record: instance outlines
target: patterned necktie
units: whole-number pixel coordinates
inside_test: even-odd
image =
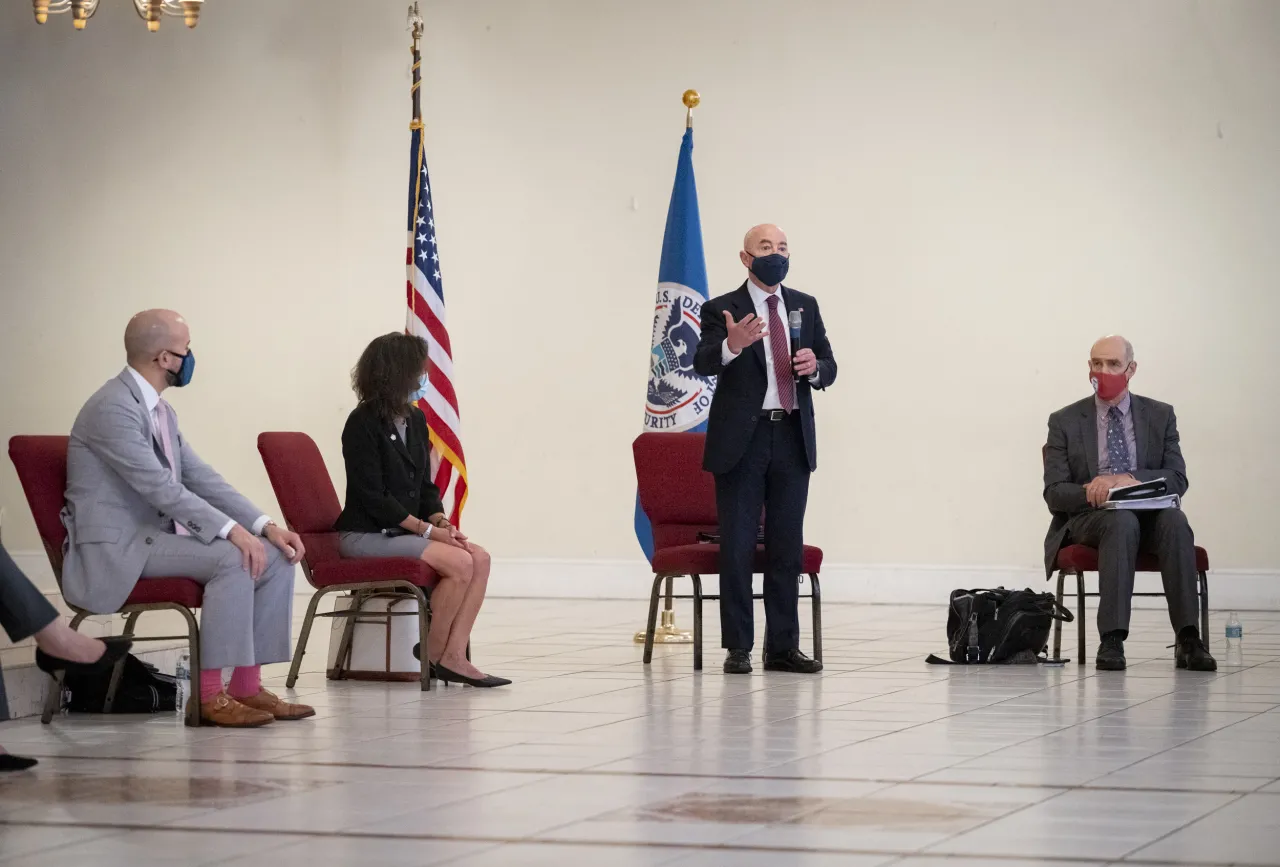
[[[1122,414],[1118,407],[1111,407],[1108,412],[1107,441],[1107,448],[1111,474],[1121,474],[1131,471],[1129,451],[1124,432]]]
[[[169,464],[171,476],[178,478],[178,468],[175,458],[170,430],[171,408],[162,398],[158,403],[155,409],[155,421],[164,454]],[[175,520],[174,525],[174,533],[181,536],[191,535],[189,531]]]
[[[772,358],[779,400],[783,410],[790,412],[795,409],[795,386],[790,358],[789,343],[777,309],[779,300],[776,293],[766,298],[769,314],[768,327]]]

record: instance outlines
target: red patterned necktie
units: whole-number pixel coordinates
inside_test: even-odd
[[[794,411],[795,405],[795,386],[787,336],[776,308],[779,300],[776,293],[767,298],[769,313],[768,327],[772,358],[779,400],[783,409],[788,412]]]

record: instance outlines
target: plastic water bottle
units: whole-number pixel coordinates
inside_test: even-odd
[[[175,668],[175,677],[177,682],[176,705],[175,710],[179,717],[184,717],[188,700],[191,694],[190,675],[190,654],[185,652],[180,655]]]
[[[1225,631],[1226,643],[1228,651],[1237,650],[1241,650],[1242,638],[1242,625],[1236,612],[1231,612],[1227,621]]]

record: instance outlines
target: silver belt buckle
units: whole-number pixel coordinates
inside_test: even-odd
[[[785,410],[775,409],[768,412],[768,419],[772,422],[776,422],[784,420],[786,418],[787,414]]]

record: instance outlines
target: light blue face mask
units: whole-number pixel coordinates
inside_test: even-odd
[[[412,393],[409,398],[410,404],[416,406],[419,401],[425,398],[429,389],[429,380],[427,375],[423,374],[419,380],[419,386],[417,390]]]

